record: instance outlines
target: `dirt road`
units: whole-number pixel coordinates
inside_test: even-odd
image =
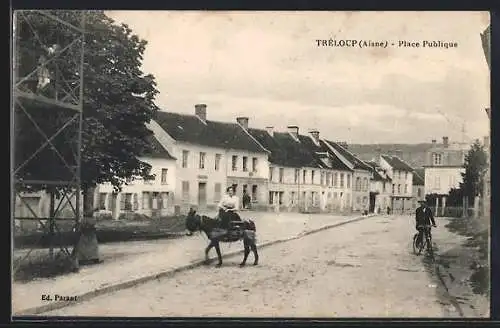
[[[413,255],[411,249],[411,238],[414,232],[409,217],[376,217],[309,235],[299,239],[265,248],[260,251],[260,264],[256,266],[238,267],[241,257],[226,259],[223,268],[203,267],[94,299],[90,301],[44,314],[49,315],[116,316],[186,316],[315,317],[457,317],[457,310],[443,296],[439,281],[427,272],[421,258]],[[250,255],[248,263],[252,263],[254,258]]]

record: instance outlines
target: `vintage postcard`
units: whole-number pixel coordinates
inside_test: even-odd
[[[12,151],[12,312],[14,316],[186,317],[447,318],[490,317],[490,127],[490,17],[488,12],[370,12],[98,11],[29,10],[12,13],[13,134]]]

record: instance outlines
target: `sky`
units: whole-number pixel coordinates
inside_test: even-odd
[[[118,23],[126,23],[139,37],[148,41],[143,61],[143,72],[155,75],[159,92],[155,102],[163,110],[194,115],[194,104],[207,103],[207,119],[221,121],[234,121],[239,116],[249,117],[249,126],[255,128],[273,126],[276,131],[285,131],[288,125],[298,125],[301,134],[317,128],[321,137],[351,143],[422,143],[448,136],[451,141],[463,141],[462,127],[465,126],[465,140],[481,138],[489,133],[489,122],[484,110],[489,105],[490,91],[489,72],[481,44],[480,33],[489,25],[489,14],[485,12],[222,12],[200,11],[112,11],[106,13]],[[363,48],[317,47],[316,39],[389,41],[388,48]],[[389,43],[407,40],[420,43],[424,40],[454,42],[459,46],[452,48],[399,48]]]

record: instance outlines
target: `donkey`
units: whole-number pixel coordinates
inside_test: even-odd
[[[210,263],[208,253],[214,247],[217,253],[218,259],[217,267],[222,267],[222,257],[219,242],[233,242],[243,240],[244,248],[244,256],[243,261],[239,264],[241,268],[245,265],[251,249],[255,257],[253,265],[258,265],[259,257],[256,245],[256,228],[255,223],[251,220],[246,220],[242,221],[240,226],[233,227],[228,230],[220,228],[220,221],[216,219],[205,216],[196,214],[196,211],[191,208],[186,218],[186,228],[189,232],[188,235],[192,235],[196,231],[204,232],[210,241],[210,242],[205,251],[205,265]]]

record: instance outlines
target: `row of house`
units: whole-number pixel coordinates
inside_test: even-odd
[[[197,104],[193,115],[160,111],[148,126],[154,133],[155,152],[142,158],[151,164],[156,177],[153,181],[133,180],[117,195],[109,184],[100,186],[96,189],[95,202],[100,209],[112,212],[115,218],[125,211],[135,211],[150,216],[161,216],[184,211],[193,206],[201,210],[214,210],[228,186],[233,186],[241,201],[246,193],[251,199],[250,208],[262,210],[314,212],[385,211],[387,207],[393,210],[403,210],[412,208],[413,186],[413,169],[399,158],[391,156],[381,156],[373,163],[366,163],[350,152],[345,144],[321,138],[319,130],[314,129],[302,134],[298,126],[288,126],[287,131],[277,131],[271,126],[261,129],[249,127],[249,117],[239,117],[233,122],[212,121],[207,118],[207,105]],[[380,178],[385,179],[380,188],[376,187]]]
[[[101,184],[95,189],[94,204],[99,210],[109,212],[115,219],[126,213],[139,213],[152,217],[164,216],[184,212],[192,206],[205,211],[214,210],[228,186],[233,186],[241,201],[245,194],[251,197],[249,207],[261,210],[319,212],[384,211],[388,208],[392,211],[403,211],[412,208],[414,202],[413,187],[413,168],[396,156],[381,155],[372,162],[364,162],[349,151],[346,144],[321,138],[319,130],[314,129],[303,133],[298,126],[289,126],[286,131],[275,131],[273,127],[262,129],[249,127],[249,117],[239,117],[233,122],[221,122],[208,120],[206,104],[196,104],[192,115],[160,111],[147,127],[154,133],[150,140],[153,152],[143,154],[140,159],[151,164],[154,178],[150,180],[132,179],[117,194],[109,184]]]

